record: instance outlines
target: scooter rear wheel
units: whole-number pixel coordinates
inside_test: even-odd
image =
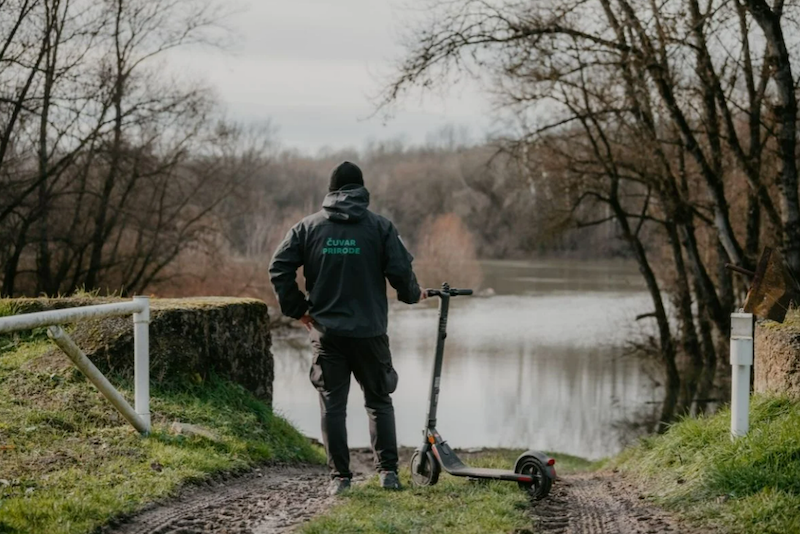
[[[552,488],[552,480],[543,463],[537,458],[533,456],[528,456],[520,460],[517,465],[516,472],[522,474],[528,475],[533,478],[533,482],[529,483],[518,482],[519,487],[524,490],[535,500],[540,500],[546,498]]]
[[[418,486],[431,486],[437,483],[440,476],[441,468],[430,450],[426,452],[426,458],[425,467],[421,473],[417,473],[417,468],[420,462],[421,458],[419,451],[415,451],[411,459],[411,477],[413,485]]]

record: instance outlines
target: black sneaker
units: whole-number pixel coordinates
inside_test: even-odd
[[[380,483],[381,487],[385,489],[396,490],[402,489],[397,473],[393,471],[382,471],[379,473]]]
[[[341,494],[350,488],[351,482],[350,478],[336,477],[331,480],[328,487],[328,494],[331,496],[336,496]]]

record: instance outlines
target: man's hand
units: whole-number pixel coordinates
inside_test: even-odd
[[[312,325],[314,322],[311,316],[307,313],[306,314],[302,316],[299,320],[309,332],[313,329]]]
[[[421,289],[420,297],[418,301],[418,303],[428,298],[427,290],[423,288],[424,289]]]

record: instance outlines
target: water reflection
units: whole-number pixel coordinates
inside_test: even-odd
[[[655,410],[660,395],[639,362],[621,356],[623,341],[640,333],[631,326],[636,315],[648,310],[648,296],[629,282],[635,275],[628,266],[613,264],[602,270],[596,264],[581,266],[578,262],[537,264],[517,262],[493,262],[487,266],[486,281],[501,294],[495,297],[454,300],[451,310],[441,392],[438,427],[444,437],[457,447],[501,446],[539,448],[596,458],[615,453],[621,447],[619,422],[637,419]],[[409,308],[391,311],[389,335],[400,383],[394,396],[400,444],[416,446],[424,423],[436,332],[436,308]],[[276,340],[273,350],[276,358],[275,407],[309,435],[320,437],[318,399],[307,378],[311,355],[306,339]],[[366,446],[369,442],[361,392],[353,381],[348,412],[348,430],[351,446]],[[558,270],[561,276],[558,290],[553,289],[552,275],[541,276],[547,270]],[[518,294],[509,294],[515,286]]]

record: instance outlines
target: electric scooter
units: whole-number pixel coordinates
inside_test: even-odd
[[[440,298],[439,309],[438,335],[429,400],[429,405],[425,428],[423,432],[424,441],[422,446],[416,450],[411,459],[411,469],[412,483],[416,486],[430,486],[436,484],[442,469],[451,475],[476,479],[501,480],[515,482],[535,500],[540,500],[547,496],[556,477],[554,465],[555,460],[538,451],[528,450],[517,459],[513,470],[474,468],[464,464],[436,430],[436,420],[447,323],[450,298],[465,295],[473,295],[472,289],[455,289],[444,283],[441,290],[435,289],[426,289],[427,296]]]

